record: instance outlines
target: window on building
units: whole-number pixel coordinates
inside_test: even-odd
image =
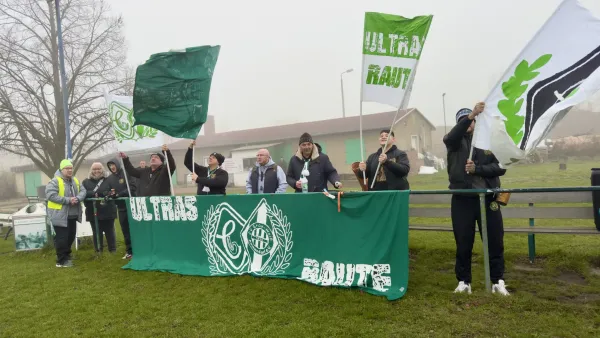
[[[354,162],[360,162],[361,160],[361,154],[360,139],[358,138],[356,139],[349,139],[345,140],[345,150],[346,164],[351,164]],[[363,143],[363,149],[364,147],[364,141]]]
[[[419,136],[417,135],[411,135],[411,149],[413,149],[419,152]]]

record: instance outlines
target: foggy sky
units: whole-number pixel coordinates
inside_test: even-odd
[[[143,63],[151,54],[168,50],[209,44],[222,46],[212,84],[209,114],[215,115],[217,132],[341,117],[340,73],[349,68],[354,68],[354,72],[344,75],[346,116],[359,115],[360,76],[364,11],[371,11],[402,15],[406,17],[433,14],[434,18],[419,65],[409,107],[416,107],[436,125],[443,125],[441,94],[446,91],[446,113],[448,124],[452,125],[455,112],[462,107],[472,107],[477,100],[484,100],[509,65],[559,4],[561,0],[510,0],[494,1],[472,0],[374,0],[368,1],[346,0],[308,0],[298,3],[270,0],[241,1],[169,0],[107,0],[115,14],[122,14],[126,24],[125,33],[128,44],[128,61],[133,67]],[[364,113],[393,110],[389,106],[365,102]],[[581,0],[596,16],[600,16],[600,1]]]

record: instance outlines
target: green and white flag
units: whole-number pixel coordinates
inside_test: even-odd
[[[133,100],[136,125],[146,125],[161,131],[168,135],[177,138],[196,139],[207,118],[210,92],[213,74],[221,46],[201,46],[176,51],[154,54],[143,64],[137,67]]]
[[[391,105],[397,108],[405,108],[409,100],[411,86],[415,76],[418,60],[420,59],[433,16],[421,16],[410,18],[388,14],[368,12],[365,14],[362,76],[362,100],[368,102],[374,102]]]
[[[545,139],[554,126],[565,116],[572,107],[588,99],[600,90],[600,20],[594,16],[576,0],[564,0],[511,65],[488,97],[485,110],[478,116],[473,145],[478,148],[492,151],[503,166],[508,166],[519,161],[535,150],[541,141]],[[583,124],[585,118],[581,116]]]
[[[119,96],[106,93],[105,98],[108,110],[109,117],[117,146],[117,150],[123,152],[156,148],[165,143],[165,134],[151,127],[140,125],[135,125],[135,120],[133,112],[133,97],[129,96]]]

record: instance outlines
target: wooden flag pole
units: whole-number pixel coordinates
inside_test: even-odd
[[[362,62],[361,67],[361,80],[360,97],[359,120],[360,142],[361,162],[364,162],[364,151],[363,128],[362,120],[363,112],[363,94],[364,72],[364,67],[365,55],[363,54]],[[366,172],[362,170],[364,185],[367,186]]]
[[[165,156],[165,160],[167,163],[168,175],[170,184],[171,196],[174,196],[175,194],[172,179],[169,162],[168,156],[166,151],[162,151]]]

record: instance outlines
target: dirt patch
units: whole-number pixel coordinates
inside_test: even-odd
[[[578,274],[574,272],[564,272],[555,278],[558,280],[565,283],[573,285],[584,285],[587,283],[586,282],[585,278]]]
[[[591,275],[598,276],[600,276],[600,268],[591,268],[590,271]]]
[[[529,272],[540,272],[544,270],[542,268],[531,265],[521,264],[515,264],[513,267],[515,270]]]
[[[567,303],[582,304],[596,303],[600,302],[600,294],[579,294],[579,295],[571,297],[558,297],[557,300],[561,302]]]

